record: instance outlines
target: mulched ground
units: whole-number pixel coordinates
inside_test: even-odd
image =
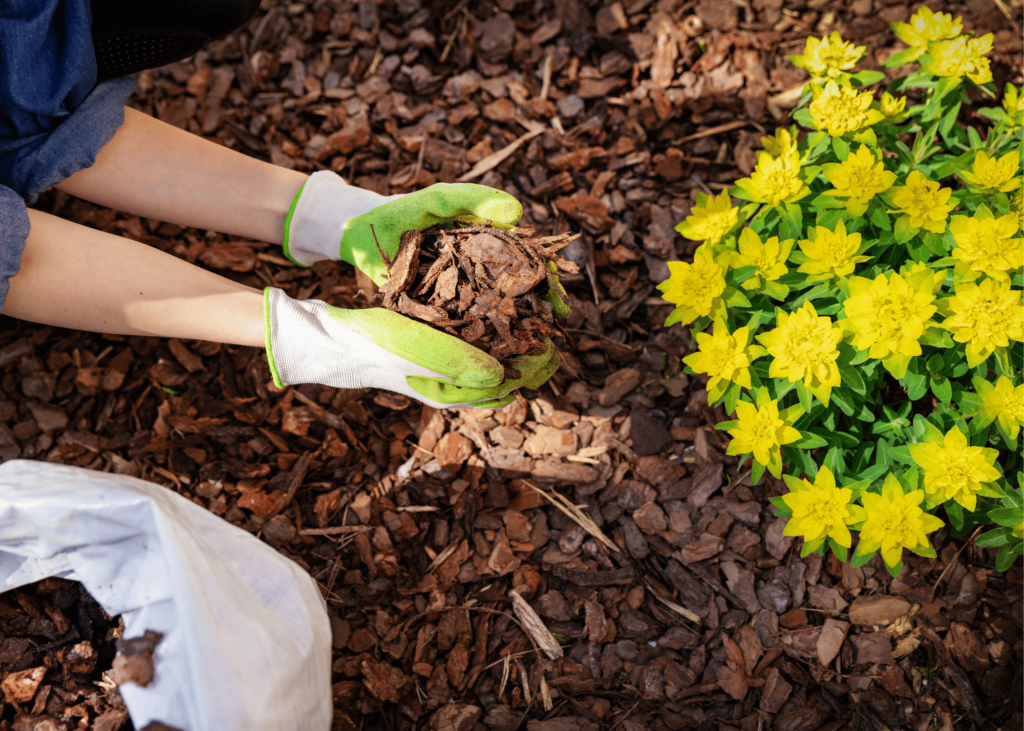
[[[914,8],[875,0],[786,3],[776,0],[645,0],[592,7],[576,1],[362,2],[276,5],[191,60],[140,75],[135,104],[162,119],[258,157],[303,170],[334,169],[358,185],[389,194],[467,178],[507,190],[525,202],[525,222],[543,236],[582,230],[583,236],[561,252],[581,270],[564,277],[574,307],[566,329],[577,346],[539,398],[497,411],[434,411],[397,394],[318,387],[273,388],[262,351],[218,344],[92,335],[5,320],[0,340],[0,457],[48,460],[138,476],[167,486],[264,540],[307,568],[323,588],[334,632],[335,728],[528,731],[1022,729],[1022,571],[994,572],[994,553],[937,533],[938,559],[908,556],[901,578],[893,581],[876,559],[858,570],[814,555],[802,560],[766,501],[785,490],[770,478],[753,487],[712,426],[725,415],[708,407],[702,381],[679,372],[690,338],[680,327],[661,328],[668,311],[654,289],[671,258],[688,256],[695,246],[673,234],[699,190],[716,190],[752,169],[761,133],[785,122],[803,74],[786,60],[810,33],[838,31],[869,48],[868,68],[895,50],[887,23],[906,19]],[[349,308],[373,305],[371,286],[344,264],[291,268],[276,247],[124,215],[51,192],[40,205],[67,218],[149,244],[258,288],[268,285]],[[59,628],[38,588],[0,597],[0,679],[39,666],[47,669],[32,697],[14,706],[5,685],[0,730],[19,731],[100,728],[102,688],[104,649],[91,676],[74,675],[59,660],[82,627]],[[973,0],[955,8],[969,28],[997,33],[993,67],[998,85],[1021,80],[1020,2]]]

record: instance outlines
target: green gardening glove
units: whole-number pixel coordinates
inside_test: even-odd
[[[514,400],[517,388],[537,389],[552,376],[561,360],[551,341],[547,341],[544,353],[511,362],[522,375],[516,379],[504,379],[503,367],[494,358],[455,337],[397,313],[381,308],[354,310],[338,309],[318,300],[296,301],[279,289],[266,288],[264,299],[265,342],[272,376],[277,387],[305,383],[316,383],[339,388],[379,388],[401,393],[436,408],[469,407],[499,408]]]

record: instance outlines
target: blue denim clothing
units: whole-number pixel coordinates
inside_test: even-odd
[[[112,79],[96,86],[96,63],[90,31],[91,17],[89,0],[0,0],[0,311],[6,298],[9,278],[18,272],[29,228],[25,202],[33,203],[40,192],[94,163],[97,154],[123,122],[123,106],[135,83],[127,78]]]

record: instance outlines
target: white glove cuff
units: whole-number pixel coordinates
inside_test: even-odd
[[[338,175],[329,171],[318,171],[308,178],[292,206],[284,226],[284,254],[301,266],[309,266],[320,260],[338,260],[345,227],[349,221],[401,195],[384,196],[372,191],[349,185]]]

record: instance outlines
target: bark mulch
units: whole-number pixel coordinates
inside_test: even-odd
[[[161,119],[274,163],[308,171],[330,169],[381,193],[407,192],[435,182],[474,181],[504,189],[524,201],[524,221],[541,236],[583,232],[559,253],[580,271],[562,275],[572,307],[563,367],[537,397],[496,411],[434,410],[395,394],[305,386],[276,390],[260,350],[209,343],[86,334],[6,320],[0,338],[0,457],[48,460],[141,477],[172,489],[266,541],[310,571],[322,588],[333,627],[335,729],[431,729],[436,731],[853,730],[1021,729],[1022,572],[996,573],[993,553],[939,532],[936,560],[910,556],[895,581],[876,560],[856,569],[800,552],[766,502],[785,488],[770,477],[755,487],[713,427],[725,414],[708,406],[702,380],[680,373],[689,333],[661,326],[668,312],[654,289],[670,259],[689,256],[695,246],[674,234],[699,190],[718,190],[752,169],[762,133],[787,120],[804,74],[787,61],[809,34],[836,31],[868,48],[868,68],[897,50],[887,23],[907,19],[914,7],[875,0],[783,3],[779,0],[636,0],[600,6],[578,2],[363,0],[355,3],[274,4],[245,28],[186,61],[140,75],[134,104]],[[100,729],[121,707],[105,684],[117,619],[91,639],[65,605],[92,606],[71,588],[47,583],[0,596],[0,730]],[[54,191],[40,205],[64,217],[146,243],[247,284],[349,307],[380,305],[372,284],[341,263],[291,268],[276,247],[116,213]],[[971,29],[996,32],[993,72],[998,86],[1021,75],[1020,3],[973,0],[953,8]],[[68,654],[88,639],[97,657],[92,676],[68,665]],[[45,667],[30,694],[18,673]]]

